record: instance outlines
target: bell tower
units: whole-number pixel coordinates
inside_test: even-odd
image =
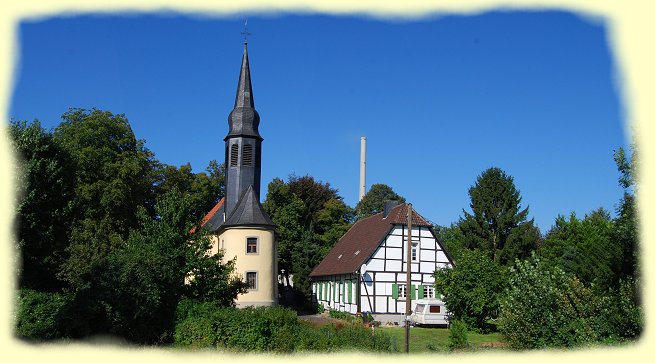
[[[226,192],[225,209],[226,217],[230,215],[244,192],[251,186],[258,201],[260,197],[261,162],[261,144],[263,140],[258,131],[260,116],[255,109],[250,74],[247,44],[246,40],[244,48],[234,107],[228,118],[229,131],[225,139]]]

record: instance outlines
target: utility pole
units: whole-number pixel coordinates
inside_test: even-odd
[[[407,263],[406,278],[406,284],[405,293],[406,297],[405,318],[405,352],[409,354],[410,323],[411,307],[411,285],[412,241],[412,204],[408,202],[407,221],[408,230],[407,237],[407,254],[406,259]]]

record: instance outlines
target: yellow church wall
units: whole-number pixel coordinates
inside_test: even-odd
[[[236,303],[238,307],[253,306],[269,306],[277,304],[277,260],[274,234],[272,230],[250,228],[231,228],[224,230],[220,235],[213,237],[212,253],[217,253],[219,248],[224,250],[224,260],[230,260],[236,256],[235,268],[238,275],[245,281],[247,272],[256,272],[257,280],[256,289],[251,289],[246,293],[238,296]],[[257,253],[247,253],[247,238],[257,238]]]

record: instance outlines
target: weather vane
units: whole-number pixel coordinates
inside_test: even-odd
[[[244,43],[247,44],[247,36],[252,34],[247,31],[247,18],[244,23],[244,31],[240,33],[244,36]]]

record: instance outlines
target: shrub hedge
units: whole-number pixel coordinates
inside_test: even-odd
[[[288,308],[280,307],[221,308],[211,303],[196,303],[186,300],[178,304],[177,319],[174,337],[174,344],[179,347],[186,347],[194,349],[215,348],[234,351],[289,353],[299,351],[326,352],[355,350],[364,351],[390,351],[391,344],[389,336],[379,331],[372,335],[371,331],[357,324],[349,324],[341,328],[331,324],[315,327],[299,319],[296,313]]]

